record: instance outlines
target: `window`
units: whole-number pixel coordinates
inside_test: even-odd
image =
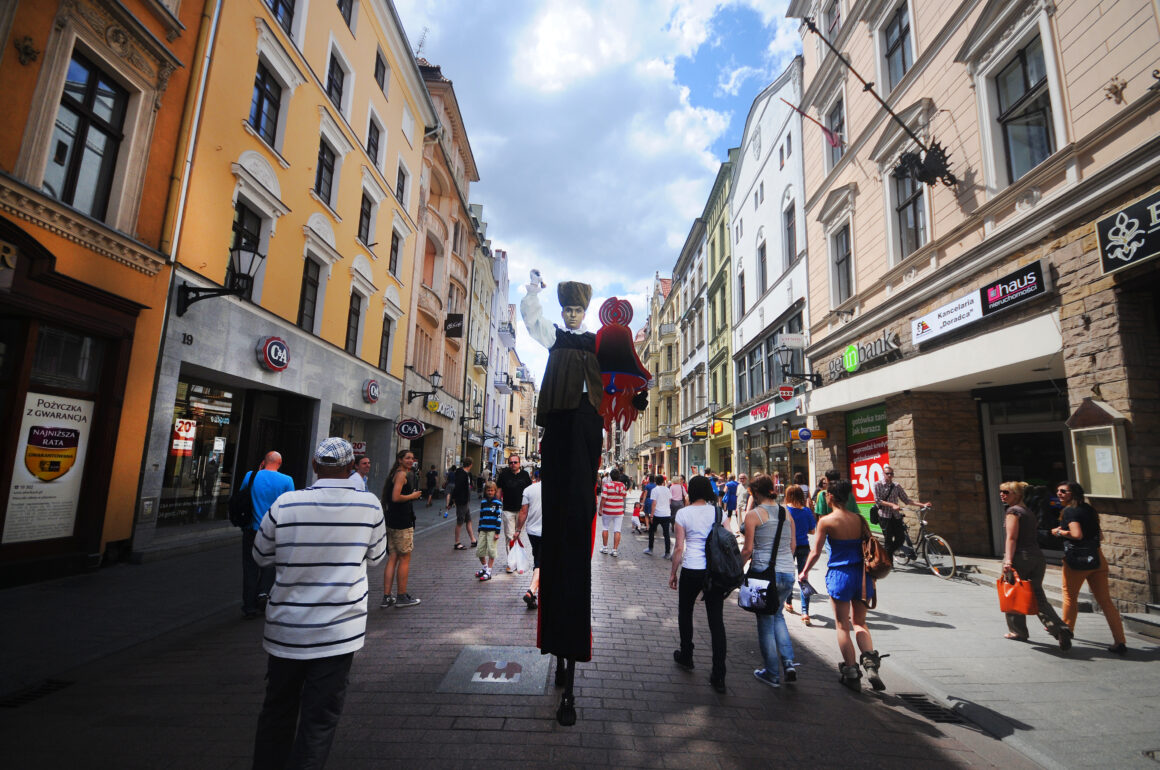
[[[387,91],[387,81],[388,71],[386,61],[381,52],[376,52],[376,58],[374,68],[374,79],[376,83],[386,96]]]
[[[995,79],[999,112],[998,121],[1001,127],[1009,181],[1014,182],[1051,155],[1054,150],[1053,118],[1042,41],[1038,36],[1025,47],[1018,51],[1010,63],[999,72]]]
[[[797,257],[796,234],[796,219],[795,204],[791,203],[788,209],[783,212],[783,229],[785,240],[784,244],[785,262],[784,266],[787,270]]]
[[[823,30],[827,39],[833,41],[841,28],[841,13],[840,0],[831,0],[825,7],[822,14]]]
[[[353,16],[353,10],[354,4],[353,0],[337,0],[337,7],[345,22],[349,29],[351,28]]]
[[[240,248],[257,250],[260,246],[261,240],[262,217],[239,199],[235,207],[231,241],[231,250]],[[231,259],[227,266],[225,285],[229,285],[232,281],[233,263]],[[248,300],[252,298],[253,290],[252,282],[243,297]]]
[[[737,381],[737,385],[736,389],[737,395],[737,399],[739,403],[744,402],[748,397],[747,377],[744,364],[744,357],[741,360],[741,366],[736,369]]]
[[[364,245],[370,246],[371,242],[373,217],[375,207],[373,202],[364,190],[361,198],[358,231],[358,236]]]
[[[759,202],[758,197],[758,192],[755,190],[753,194],[753,200],[754,210],[756,211],[758,207]]]
[[[379,360],[378,367],[386,372],[390,368],[391,346],[392,320],[388,317],[384,317],[382,334],[380,342]]]
[[[766,389],[764,378],[763,353],[762,346],[760,344],[748,354],[749,364],[749,390],[752,397],[756,397],[764,393]]]
[[[904,259],[924,244],[926,239],[924,192],[923,184],[907,174],[902,175],[895,173],[893,177],[897,229],[899,237],[899,259]]]
[[[362,303],[363,299],[361,295],[352,291],[350,299],[350,305],[348,313],[348,323],[344,348],[349,353],[353,355],[357,355],[359,329],[362,310]]]
[[[453,253],[460,253],[461,226],[459,220],[453,220],[453,235],[451,244]]]
[[[255,77],[249,121],[251,126],[268,145],[274,146],[277,135],[279,113],[282,96],[282,87],[262,61],[259,62]]]
[[[379,126],[375,122],[371,121],[368,126],[367,142],[366,149],[368,155],[374,165],[379,166],[380,139],[381,133]]]
[[[94,218],[103,220],[106,216],[124,125],[129,94],[84,57],[74,54],[68,68],[42,185],[47,194]]]
[[[852,297],[852,269],[850,227],[847,223],[841,227],[831,238],[831,249],[833,268],[833,304],[838,305]]]
[[[757,256],[758,278],[758,287],[759,295],[764,294],[767,288],[768,282],[767,247],[764,241],[758,247]]]
[[[764,202],[764,183],[760,181],[759,186],[759,198],[760,202]]]
[[[745,282],[744,274],[740,273],[738,277],[738,288],[737,292],[738,302],[738,316],[739,318],[744,315],[746,311]]]
[[[784,168],[785,156],[784,146],[779,148],[779,168]]]
[[[320,265],[312,259],[306,258],[304,262],[297,326],[310,333],[314,333],[320,282]]]
[[[408,176],[407,171],[400,161],[397,174],[396,189],[396,197],[405,207]]]
[[[904,1],[887,23],[884,33],[884,40],[886,48],[885,56],[888,82],[890,90],[895,87],[910,68],[912,63],[909,16],[907,5]]]
[[[330,57],[329,66],[327,77],[326,90],[328,96],[336,108],[342,111],[343,94],[346,76],[346,72],[340,65],[336,56],[333,52]]]
[[[786,145],[785,143],[786,151],[786,158],[790,157],[792,154],[792,133],[787,133],[786,138]]]
[[[280,25],[288,35],[292,34],[292,25],[294,13],[295,0],[266,0],[266,4],[269,8]]]
[[[845,147],[844,128],[845,117],[843,100],[839,99],[827,115],[826,122],[829,133],[827,137],[829,148],[829,160],[830,168],[834,167],[843,156]]]
[[[389,258],[389,271],[397,276],[400,241],[400,237],[397,231],[392,230]]]
[[[320,140],[317,163],[314,191],[327,206],[333,206],[332,200],[333,184],[336,158],[335,153],[324,140]]]

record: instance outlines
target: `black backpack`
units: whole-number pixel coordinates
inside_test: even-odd
[[[741,586],[744,579],[743,564],[736,537],[721,521],[721,510],[715,506],[715,521],[706,539],[705,548],[707,567],[705,590],[706,595],[710,590],[727,596],[735,589]]]
[[[243,529],[252,525],[254,512],[251,491],[257,472],[255,469],[249,476],[243,486],[232,495],[228,502],[229,519],[231,524]]]

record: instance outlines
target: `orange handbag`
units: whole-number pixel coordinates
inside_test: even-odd
[[[1038,615],[1038,604],[1033,589],[1031,581],[1020,579],[1019,574],[1013,571],[1014,583],[1009,583],[1001,576],[997,581],[1000,610],[1005,613],[1010,613],[1026,615]]]

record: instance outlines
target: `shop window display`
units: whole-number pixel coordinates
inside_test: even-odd
[[[167,451],[164,480],[158,516],[158,526],[175,526],[227,519],[227,502],[232,490],[233,465],[237,444],[238,426],[241,420],[241,396],[211,385],[180,380],[174,408],[174,424]]]

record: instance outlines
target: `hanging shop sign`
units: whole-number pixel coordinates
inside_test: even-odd
[[[792,399],[794,395],[794,386],[790,385],[782,385],[778,387],[778,392],[781,399],[786,400]]]
[[[463,329],[464,323],[463,314],[459,313],[451,313],[446,315],[444,325],[445,336],[449,338],[463,338]]]
[[[93,401],[29,392],[26,397],[12,475],[2,539],[3,544],[68,537],[73,534],[94,407]]]
[[[708,430],[705,428],[694,428],[689,431],[689,441],[704,440],[708,435]]]
[[[380,385],[376,379],[369,379],[364,382],[362,394],[364,402],[372,404],[378,402],[380,395]]]
[[[714,420],[711,425],[709,431],[711,435],[716,436],[721,435],[724,431],[724,421],[720,420]]]
[[[805,334],[801,332],[794,333],[784,332],[777,335],[776,340],[778,345],[794,349],[803,349],[805,346]]]
[[[398,422],[396,426],[396,432],[400,437],[410,439],[417,439],[422,437],[425,432],[425,425],[421,421],[407,418]]]
[[[1160,191],[1156,191],[1122,210],[1100,220],[1096,224],[1102,272],[1106,274],[1140,263],[1160,255]]]
[[[1045,269],[1042,261],[1035,261],[967,295],[958,298],[911,322],[912,340],[916,345],[928,342],[941,335],[970,325],[993,313],[1043,295],[1050,291],[1050,272]]]
[[[886,409],[884,403],[846,414],[847,450],[850,475],[856,500],[863,514],[868,516],[869,507],[874,503],[874,484],[885,480],[884,468],[889,462]]]
[[[868,363],[900,351],[901,345],[898,333],[888,329],[884,329],[878,338],[866,342],[852,343],[843,351],[842,355],[830,360],[828,367],[829,379],[837,379],[844,373],[852,374]]]
[[[269,371],[278,372],[284,371],[288,366],[290,356],[288,344],[282,338],[274,336],[260,338],[256,349],[258,362],[261,366]]]
[[[810,429],[805,428],[801,429],[794,429],[791,433],[792,438],[795,440],[808,441],[812,439],[818,440],[827,438],[827,431],[823,429]]]

